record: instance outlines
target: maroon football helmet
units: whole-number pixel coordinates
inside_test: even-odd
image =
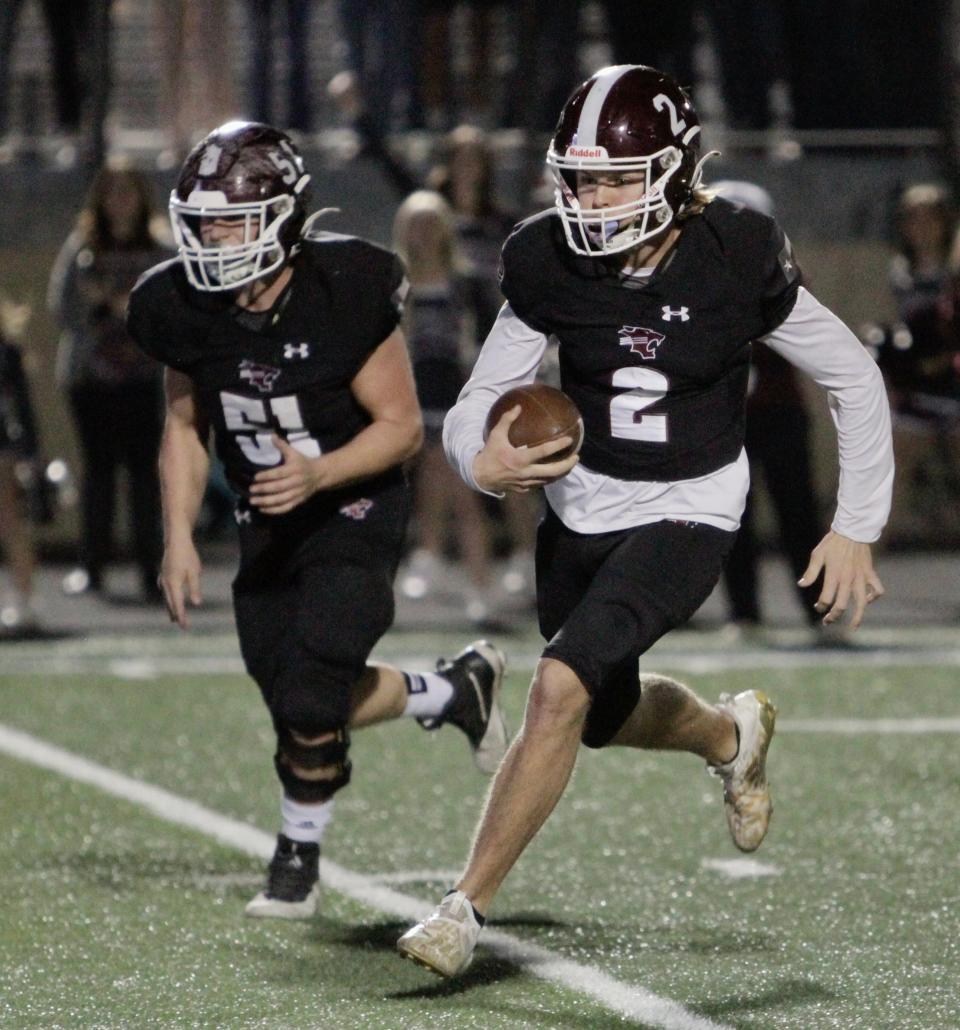
[[[699,154],[700,123],[688,95],[669,75],[643,65],[616,65],[600,70],[575,90],[562,110],[546,159],[556,182],[555,199],[569,246],[579,255],[598,256],[625,251],[662,233],[689,201],[700,179],[703,160]],[[640,199],[613,207],[588,209],[581,206],[577,194],[577,172],[601,176],[643,176],[645,188]]]
[[[235,121],[220,126],[203,139],[187,156],[169,203],[174,234],[188,279],[195,288],[206,291],[232,290],[274,272],[296,251],[304,226],[310,181],[297,148],[285,133],[262,123]],[[204,241],[201,230],[202,220],[236,221],[243,224],[243,242],[224,245],[212,240]]]

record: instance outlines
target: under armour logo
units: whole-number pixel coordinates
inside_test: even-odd
[[[234,517],[237,525],[244,523],[252,523],[252,514],[250,509],[246,509],[236,508],[234,512]]]
[[[294,358],[305,359],[309,357],[310,351],[309,343],[303,342],[298,344],[290,343],[284,344],[283,354],[284,360],[293,360]]]
[[[662,320],[669,322],[675,318],[679,318],[681,321],[685,322],[689,320],[689,309],[686,305],[675,310],[668,306],[663,306],[662,311]]]

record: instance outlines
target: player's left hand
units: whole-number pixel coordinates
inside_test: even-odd
[[[807,568],[797,585],[808,588],[823,573],[823,587],[815,606],[816,610],[824,616],[823,621],[825,625],[837,622],[844,614],[853,600],[853,611],[849,621],[852,630],[860,625],[867,605],[880,598],[885,592],[881,582],[873,568],[871,544],[856,541],[830,530],[813,551]]]
[[[290,445],[285,439],[274,434],[273,441],[283,457],[281,465],[256,473],[250,491],[250,503],[264,514],[275,515],[287,513],[304,502],[320,488],[320,479],[315,459],[309,458]]]

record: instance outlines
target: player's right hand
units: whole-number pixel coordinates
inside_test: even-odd
[[[523,410],[518,405],[504,413],[491,431],[483,448],[474,459],[473,470],[474,479],[480,488],[491,493],[516,492],[523,493],[534,487],[540,487],[565,476],[579,462],[578,454],[572,454],[561,460],[550,460],[550,456],[567,448],[575,441],[567,436],[531,447],[513,447],[508,438],[509,428]]]
[[[191,539],[167,544],[163,557],[160,574],[158,580],[171,621],[175,622],[184,630],[190,626],[186,605],[187,599],[195,607],[202,603],[200,584],[202,568],[200,558]]]

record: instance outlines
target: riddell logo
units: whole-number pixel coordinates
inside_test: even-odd
[[[608,154],[606,148],[601,146],[591,147],[572,145],[567,148],[565,157],[569,158],[588,159],[608,158]]]

